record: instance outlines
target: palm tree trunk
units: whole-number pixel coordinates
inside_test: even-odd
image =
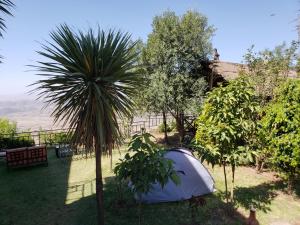
[[[104,225],[104,218],[103,191],[102,171],[101,164],[101,157],[102,157],[101,153],[101,149],[100,145],[96,139],[95,141],[95,147],[96,165],[96,191],[97,209],[97,224],[100,225]]]

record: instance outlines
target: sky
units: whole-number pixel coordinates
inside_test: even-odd
[[[271,49],[285,41],[288,43],[298,38],[296,28],[300,4],[299,0],[150,0],[146,1],[130,0],[84,0],[14,0],[16,7],[13,11],[14,17],[5,17],[7,29],[0,41],[0,54],[4,57],[0,66],[0,98],[11,98],[15,96],[25,95],[32,88],[26,87],[40,78],[27,65],[35,65],[37,60],[41,60],[36,51],[41,50],[41,44],[49,40],[49,32],[54,30],[59,24],[66,23],[76,29],[86,30],[87,28],[99,26],[103,29],[120,29],[124,32],[129,32],[134,39],[140,38],[145,41],[152,30],[152,23],[153,17],[167,10],[175,11],[177,15],[181,15],[188,10],[195,10],[207,16],[209,24],[215,27],[216,31],[212,41],[213,47],[217,48],[220,55],[220,60],[241,63],[243,56],[251,45],[255,45],[255,50]]]

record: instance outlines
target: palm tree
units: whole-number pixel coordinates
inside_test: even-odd
[[[103,188],[101,165],[101,155],[106,153],[110,154],[114,146],[121,143],[121,134],[118,124],[118,120],[132,115],[133,107],[133,103],[132,98],[140,84],[140,80],[135,68],[137,55],[133,50],[135,43],[130,42],[130,35],[119,32],[111,31],[105,32],[99,29],[96,33],[90,29],[86,34],[80,31],[77,33],[73,31],[66,25],[61,25],[58,29],[50,34],[52,41],[42,46],[43,50],[38,52],[42,56],[51,62],[38,62],[37,69],[41,75],[46,78],[38,81],[32,85],[37,85],[34,91],[38,91],[40,96],[44,98],[46,103],[54,105],[54,109],[52,113],[56,121],[62,121],[74,130],[73,143],[79,145],[84,145],[87,150],[95,150],[96,164],[96,194],[98,210],[98,224],[104,225]]]
[[[10,10],[13,6],[14,7],[13,1],[12,3],[10,0],[0,0],[0,13],[5,15],[9,15],[12,16],[12,12],[11,14]],[[1,14],[0,21],[0,37],[4,36],[3,35],[3,33],[1,32],[5,31],[6,28],[5,21],[2,15]]]
[[[14,7],[13,1],[12,3],[10,0],[0,0],[0,14],[1,12],[0,19],[0,37],[3,37],[3,33],[1,32],[4,32],[6,28],[5,22],[5,18],[4,20],[3,15],[8,15],[12,16],[12,15],[11,11],[10,11],[12,7]],[[1,58],[2,60],[2,56],[0,56],[0,63],[2,63]]]

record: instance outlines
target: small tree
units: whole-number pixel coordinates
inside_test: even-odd
[[[133,192],[138,196],[139,200],[139,220],[141,223],[141,195],[150,191],[153,184],[158,182],[163,188],[166,183],[171,179],[175,184],[179,184],[179,178],[174,170],[173,165],[173,161],[163,157],[164,152],[150,139],[154,137],[152,135],[143,131],[142,134],[135,134],[129,144],[128,152],[125,156],[116,166],[114,171],[118,179],[123,180],[130,180],[132,187]]]
[[[268,148],[271,155],[271,161],[275,169],[285,174],[288,180],[288,188],[290,192],[292,190],[296,174],[299,173],[300,165],[300,80],[289,80],[280,87],[277,92],[274,99],[266,110],[266,114],[262,121],[264,131],[267,134]]]
[[[196,142],[196,148],[202,160],[206,160],[213,165],[218,164],[223,166],[225,182],[226,201],[228,202],[228,193],[226,167],[227,163],[231,166],[232,174],[232,180],[231,199],[233,202],[234,196],[233,196],[235,173],[236,166],[238,166],[241,158],[248,157],[251,161],[253,152],[249,150],[248,145],[256,128],[255,120],[257,115],[258,105],[255,99],[254,89],[250,86],[249,82],[244,79],[239,79],[230,82],[228,86],[215,88],[209,95],[203,106],[203,110],[197,121],[197,130],[195,138]]]

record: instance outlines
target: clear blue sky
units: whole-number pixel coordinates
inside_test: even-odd
[[[168,9],[174,11],[179,15],[190,9],[196,10],[207,16],[210,24],[214,25],[217,29],[212,43],[219,51],[221,60],[237,62],[241,62],[246,51],[253,43],[258,51],[267,48],[272,48],[284,41],[289,42],[298,38],[295,28],[297,15],[300,4],[298,0],[150,0],[146,1],[128,0],[111,1],[96,0],[15,0],[16,7],[13,12],[15,16],[7,19],[7,31],[4,35],[4,39],[0,40],[0,55],[4,56],[3,62],[0,66],[0,95],[19,94],[29,90],[26,86],[39,78],[32,72],[28,72],[27,64],[34,64],[38,57],[35,51],[40,49],[39,43],[49,39],[49,32],[58,25],[65,22],[70,25],[82,29],[99,24],[103,29],[115,28],[130,32],[134,38],[141,38],[145,41],[151,30],[151,25],[153,17]]]

